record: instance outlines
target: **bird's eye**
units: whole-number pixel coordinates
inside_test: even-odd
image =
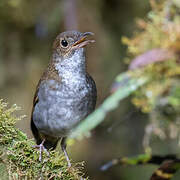
[[[61,43],[61,44],[63,47],[67,47],[68,46],[68,42],[66,40],[62,40]]]

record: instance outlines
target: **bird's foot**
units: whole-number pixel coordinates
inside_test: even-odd
[[[34,148],[40,149],[39,150],[39,154],[40,152],[39,156],[39,160],[41,163],[42,157],[42,152],[44,151],[47,155],[48,156],[49,156],[49,152],[47,150],[44,146],[45,145],[43,145],[45,140],[44,140],[40,143],[42,144],[31,146]]]
[[[64,154],[67,162],[68,164],[68,168],[72,167],[71,166],[71,163],[67,153],[65,149],[64,151]]]
[[[66,159],[66,160],[68,164],[69,169],[71,167],[71,163],[69,158],[68,155],[67,151],[66,150],[66,139],[64,136],[61,141],[61,147]]]

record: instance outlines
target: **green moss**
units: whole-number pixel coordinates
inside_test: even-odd
[[[6,104],[1,99],[0,104],[0,162],[0,176],[7,180],[7,175],[13,179],[36,179],[40,178],[47,179],[54,179],[69,180],[80,179],[80,175],[82,175],[81,170],[83,166],[82,163],[78,164],[75,164],[69,169],[63,155],[59,154],[59,152],[55,151],[50,152],[49,158],[44,152],[43,154],[43,159],[40,163],[38,159],[39,157],[39,152],[32,147],[34,145],[34,141],[28,139],[26,135],[15,127],[15,123],[19,120],[23,118],[23,117],[18,118],[12,113],[20,108],[15,105],[8,109]],[[80,166],[81,168],[76,167]]]

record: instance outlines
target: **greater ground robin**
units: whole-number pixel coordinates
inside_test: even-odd
[[[94,81],[91,77],[86,70],[86,66],[85,47],[86,45],[94,42],[94,40],[89,40],[86,38],[90,35],[93,35],[93,33],[89,32],[82,33],[77,31],[67,31],[58,35],[55,40],[53,44],[53,54],[48,66],[44,72],[37,86],[36,91],[34,98],[33,105],[31,120],[31,128],[34,136],[36,140],[37,146],[40,150],[40,154],[43,149],[46,150],[55,149],[59,140],[61,139],[61,147],[63,151],[68,162],[68,165],[71,166],[66,150],[66,138],[73,128],[79,124],[84,118],[94,110],[96,102],[96,86]],[[41,160],[41,153],[40,158]]]

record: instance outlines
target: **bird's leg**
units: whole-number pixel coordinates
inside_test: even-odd
[[[68,167],[71,167],[70,159],[69,159],[66,149],[66,138],[63,137],[61,141],[61,147],[64,154],[66,158],[68,165]]]
[[[39,157],[39,161],[43,160],[42,159],[42,152],[45,151],[45,152],[49,157],[49,152],[47,150],[44,146],[43,143],[44,145],[45,139],[42,139],[44,140],[40,143],[42,144],[32,146],[35,148],[39,148],[39,154],[40,152]]]

